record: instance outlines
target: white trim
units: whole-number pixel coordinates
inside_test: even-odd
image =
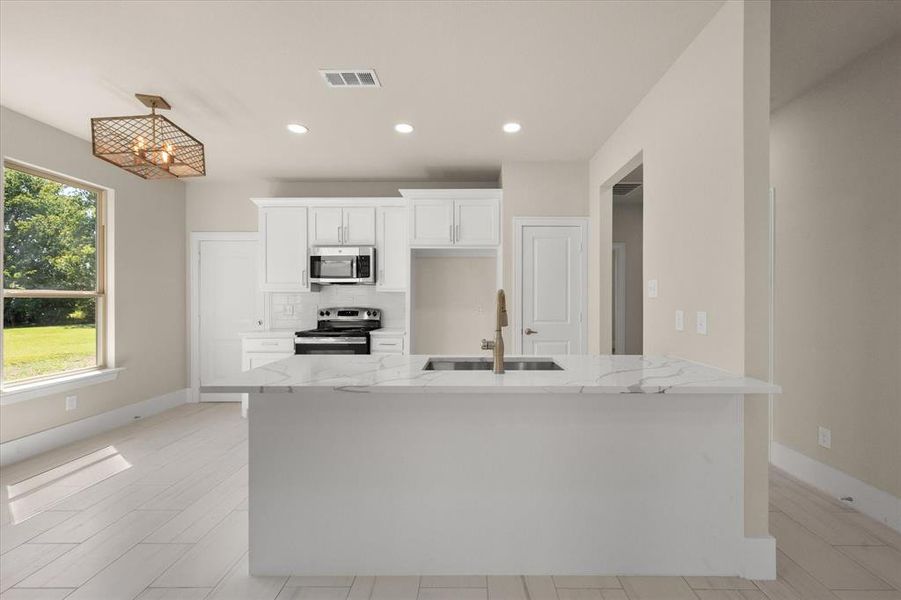
[[[775,377],[775,357],[774,353],[775,347],[775,188],[770,187],[768,197],[768,315],[768,383],[774,383]],[[768,396],[768,456],[772,461],[772,445],[774,441],[775,416],[774,407],[774,396],[771,392]]]
[[[581,231],[581,247],[580,251],[581,265],[581,315],[580,342],[583,354],[588,352],[588,323],[589,319],[588,310],[588,253],[590,237],[590,219],[586,217],[513,217],[513,276],[512,333],[514,345],[514,354],[522,354],[522,244],[523,228],[527,226],[572,226],[579,227]]]
[[[115,380],[124,368],[103,368],[94,370],[63,375],[47,379],[2,388],[2,398],[0,398],[0,406],[5,406],[32,399],[94,385],[105,382]]]
[[[849,497],[854,498],[848,505],[901,533],[901,499],[830,466],[809,457],[795,450],[777,442],[772,443],[772,464],[804,482],[838,499]]]
[[[628,354],[625,350],[626,344],[626,246],[624,242],[612,242],[613,261],[617,264],[614,270],[614,283],[613,288],[614,308],[613,354]],[[622,347],[618,348],[616,344],[617,340]]]
[[[130,423],[134,420],[152,415],[185,403],[187,399],[188,389],[180,389],[174,391],[53,428],[0,444],[0,466],[6,466],[48,451]]]
[[[188,329],[189,393],[188,402],[200,402],[200,395],[199,346],[196,342],[199,338],[199,274],[200,246],[202,241],[256,241],[260,238],[257,232],[191,232],[187,274],[189,294]],[[268,328],[268,297],[264,294],[264,327]]]
[[[776,541],[774,537],[768,535],[759,537],[744,537],[743,554],[741,562],[742,566],[739,575],[745,579],[760,580],[775,580],[777,575],[776,564]]]

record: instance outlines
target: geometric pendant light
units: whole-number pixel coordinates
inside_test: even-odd
[[[92,143],[94,155],[145,179],[179,178],[205,176],[205,157],[203,144],[164,116],[156,114],[157,109],[171,109],[170,104],[158,95],[136,94],[137,99],[152,110],[148,115],[92,118]]]

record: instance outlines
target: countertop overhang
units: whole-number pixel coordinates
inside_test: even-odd
[[[779,386],[688,360],[664,356],[604,355],[570,355],[550,357],[563,368],[558,371],[509,371],[501,376],[489,371],[424,371],[426,361],[438,355],[295,355],[208,385],[201,386],[201,393],[302,393],[306,391],[338,391],[362,393],[530,393],[623,394],[769,394],[782,392]]]

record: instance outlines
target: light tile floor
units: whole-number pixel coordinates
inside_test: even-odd
[[[610,600],[901,600],[901,535],[776,469],[771,471],[770,518],[778,549],[778,580],[767,582],[728,577],[505,576],[341,577],[249,577],[247,557],[247,429],[236,405],[186,405],[130,425],[2,469],[0,483],[0,600],[133,600]]]

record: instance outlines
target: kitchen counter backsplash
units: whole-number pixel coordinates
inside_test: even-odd
[[[373,286],[353,285],[322,286],[321,292],[301,293],[269,293],[270,329],[290,329],[301,330],[315,328],[319,308],[344,306],[353,307],[368,307],[377,308],[382,311],[382,326],[386,328],[406,328],[406,305],[404,292],[377,292]]]

